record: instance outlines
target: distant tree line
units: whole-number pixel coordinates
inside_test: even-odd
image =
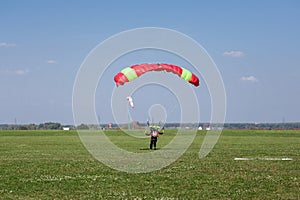
[[[263,129],[267,130],[282,129],[300,129],[300,123],[298,122],[294,122],[296,123],[228,123],[224,124],[224,128],[227,129]]]
[[[45,122],[47,123],[35,124],[20,124],[16,125],[8,124],[0,124],[0,130],[60,130],[64,128],[62,127],[66,127],[59,123],[55,122]],[[73,126],[67,126],[71,128],[71,129],[75,129],[75,127]]]
[[[209,126],[212,129],[221,129],[219,128],[228,129],[263,129],[267,130],[282,129],[300,129],[300,122],[296,122],[294,123],[225,123],[222,127],[222,124],[198,123],[177,123],[155,124],[158,125],[163,126],[168,129],[196,129],[200,127],[204,129]],[[21,124],[17,125],[7,124],[0,124],[0,130],[61,130],[65,127],[69,127],[70,130],[88,130],[111,129],[120,129],[120,128],[124,129],[128,128],[128,124],[103,124],[99,125],[95,124],[81,124],[77,126],[71,125],[62,125],[61,123],[53,122],[45,122],[47,123],[35,124]],[[146,123],[133,122],[129,125],[131,129],[142,129],[148,126]]]

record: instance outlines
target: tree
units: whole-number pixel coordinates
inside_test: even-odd
[[[77,129],[82,130],[88,130],[89,129],[88,125],[84,124],[79,124],[81,125],[77,126]]]

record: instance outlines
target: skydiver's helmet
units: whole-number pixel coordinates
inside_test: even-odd
[[[158,129],[157,127],[150,127],[150,132],[154,132],[159,130]]]

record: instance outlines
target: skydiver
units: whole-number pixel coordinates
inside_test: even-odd
[[[155,127],[150,127],[150,150],[152,150],[153,146],[155,151],[156,149],[156,145],[159,133],[158,132],[157,128]]]

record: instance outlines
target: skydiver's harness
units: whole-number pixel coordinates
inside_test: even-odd
[[[150,133],[151,137],[152,142],[153,141],[157,141],[158,133],[159,132],[155,130]]]

